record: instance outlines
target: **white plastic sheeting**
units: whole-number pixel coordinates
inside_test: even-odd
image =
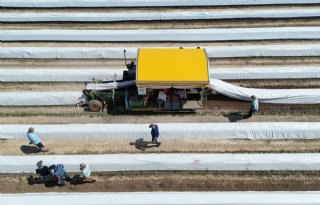
[[[106,193],[96,193],[92,192],[88,193],[36,193],[12,194],[0,194],[0,204],[21,205],[36,205],[45,202],[46,205],[89,205],[141,205],[193,205],[197,204],[206,205],[268,205],[320,205],[320,192],[315,191],[307,192],[302,191],[288,192],[284,191],[278,192],[241,192],[236,192],[120,192],[114,193],[110,192]]]
[[[89,68],[91,67],[83,68],[76,67],[70,68],[56,68],[58,69],[51,68],[47,68],[43,67],[43,68],[32,69],[28,68],[22,68],[18,69],[10,68],[1,68],[0,73],[0,82],[61,82],[65,82],[69,81],[78,82],[85,82],[92,81],[93,78],[105,81],[122,80],[122,76],[125,69],[120,67],[110,68]]]
[[[29,7],[33,8],[66,7],[153,7],[176,6],[217,6],[246,5],[261,5],[302,4],[320,4],[320,0],[0,0],[0,6],[5,7]]]
[[[51,105],[75,105],[77,104],[79,100],[78,99],[82,96],[82,92],[81,91],[75,92],[28,92],[22,91],[24,92],[0,92],[0,106],[35,106],[40,105],[44,106]]]
[[[149,29],[129,30],[70,30],[50,29],[28,30],[4,30],[0,31],[0,37],[2,42],[11,41],[85,41],[128,42],[150,42],[148,41],[157,42],[166,41],[192,42],[215,41],[238,41],[269,40],[292,39],[320,39],[320,27],[268,27],[264,28],[230,28],[226,29],[222,28],[212,29],[157,29],[153,30]]]
[[[320,78],[320,66],[283,66],[273,67],[265,66],[263,67],[229,67],[227,68],[215,67],[209,70],[210,74],[210,78],[225,80],[234,80],[257,79],[295,79]]]
[[[158,123],[160,131],[160,140],[162,139],[253,139],[251,140],[260,139],[320,139],[320,123],[316,122],[247,122],[245,123]],[[35,127],[36,131],[40,138],[45,139],[129,139],[133,140],[141,138],[150,139],[150,133],[149,124],[60,124],[50,125],[44,124],[32,125],[22,124],[24,125],[4,124],[0,126],[0,138],[13,138],[26,139],[26,133],[29,127]]]
[[[127,70],[123,67],[105,68],[96,68],[85,67],[81,68],[75,67],[63,68],[59,67],[58,69],[41,67],[36,69],[26,68],[9,68],[3,67],[0,71],[0,82],[73,82],[87,82],[92,81],[92,78],[105,81],[120,80],[122,79],[123,70]],[[209,69],[210,78],[225,80],[227,79],[232,80],[259,79],[295,79],[320,78],[320,66],[289,66],[273,67],[265,66],[263,67],[215,67]]]
[[[217,79],[210,79],[210,87],[214,90],[222,94],[231,98],[243,100],[251,100],[250,98],[253,94],[258,98],[260,102],[268,103],[289,104],[320,104],[320,89],[264,89],[246,88],[227,83]]]
[[[226,19],[262,18],[292,18],[315,17],[320,17],[320,9],[276,9],[254,10],[234,10],[199,12],[176,12],[154,13],[8,13],[4,12],[0,14],[0,21],[3,22],[106,22],[129,21],[143,21],[188,20],[197,20]]]
[[[0,50],[0,58],[4,59],[7,58],[19,58],[26,59],[24,58],[37,59],[41,58],[58,59],[108,59],[123,59],[123,50],[127,50],[126,57],[135,59],[137,56],[138,47],[90,47],[18,47],[2,47]],[[267,45],[235,46],[212,46],[204,47],[206,50],[208,58],[218,58],[241,57],[260,57],[299,56],[320,56],[320,44],[287,44],[285,45]]]
[[[89,163],[90,167],[93,172],[100,171],[129,171],[152,170],[217,170],[240,171],[287,170],[320,170],[320,153],[288,154],[242,154],[238,153],[232,154],[183,154],[179,153],[175,154],[116,154],[94,155],[68,155],[14,156],[0,156],[0,173],[34,173],[36,168],[36,164],[39,160],[43,160],[44,164],[48,165],[55,164],[64,164],[67,172],[78,172],[80,163],[85,162]]]
[[[136,84],[136,82],[135,80],[131,80],[131,81],[118,82],[100,83],[99,84],[91,83],[86,84],[86,89],[91,90],[106,90],[119,89],[132,86]]]

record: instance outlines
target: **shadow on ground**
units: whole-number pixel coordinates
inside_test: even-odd
[[[37,147],[28,145],[22,145],[20,148],[23,153],[25,154],[38,153],[39,151],[39,149]]]
[[[240,112],[234,112],[230,113],[223,115],[224,117],[229,118],[227,119],[231,122],[237,122],[244,119],[248,119],[247,118],[246,114],[244,114]]]
[[[89,183],[93,183],[97,180],[86,181],[84,177],[82,177],[79,175],[75,175],[75,176],[71,178],[70,183],[72,185],[79,185]]]
[[[149,148],[158,147],[159,147],[161,143],[155,144],[150,141],[144,141],[144,139],[142,138],[137,139],[135,142],[130,142],[130,145],[134,145],[136,149],[142,150],[143,151]]]

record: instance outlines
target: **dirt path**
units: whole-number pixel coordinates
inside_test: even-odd
[[[128,13],[137,12],[141,13],[146,12],[174,12],[193,11],[191,12],[199,11],[206,12],[213,11],[242,10],[240,11],[247,10],[252,10],[263,9],[261,10],[270,9],[276,9],[274,10],[281,9],[319,9],[320,7],[319,5],[262,5],[257,6],[212,6],[194,7],[196,6],[190,7],[139,7],[117,8],[43,8],[39,9],[31,8],[2,8],[0,14],[1,12],[20,13],[32,13],[55,12],[53,13],[60,12],[68,12],[66,13],[75,12],[84,12],[97,13],[101,12],[103,13],[108,12],[106,13],[113,12],[124,12]]]
[[[119,153],[267,153],[281,153],[285,152],[292,153],[305,153],[320,152],[320,140],[168,140],[160,138],[161,146],[157,147],[150,143],[150,139],[149,139],[125,140],[74,140],[70,139],[66,140],[61,139],[57,140],[43,140],[43,142],[50,151],[46,153],[51,155],[56,154],[96,154]],[[9,139],[0,141],[0,155],[16,155],[35,154],[40,155],[45,153],[34,153],[38,150],[33,146],[29,146],[27,139]]]
[[[99,67],[124,66],[124,60],[122,59],[117,60],[111,59],[0,59],[0,67],[35,67],[33,68],[42,67],[54,67],[58,69],[61,67],[92,67],[92,68]],[[305,65],[303,66],[312,65],[320,65],[320,57],[256,57],[254,58],[222,58],[210,59],[210,67],[220,66],[219,67],[226,66],[224,67],[233,66],[283,66],[288,65],[286,66]]]
[[[0,91],[3,92],[26,91],[48,92],[71,91],[82,91],[85,87],[84,83],[68,82],[47,82],[21,83],[17,83],[11,82],[13,83],[0,83]],[[294,79],[286,80],[280,79],[282,80],[240,80],[226,81],[243,87],[255,88],[276,89],[282,89],[286,88],[290,89],[297,88],[320,88],[320,79]]]
[[[39,184],[29,185],[27,180],[30,175],[24,174],[0,174],[0,193],[7,193],[43,192],[130,192],[153,191],[316,191],[320,190],[320,172],[221,172],[199,171],[189,172],[191,171],[154,171],[152,172],[122,172],[94,173],[93,175],[97,181],[94,183],[81,184],[79,181],[73,180],[64,187],[47,187],[43,184]],[[74,176],[73,172],[70,176]]]

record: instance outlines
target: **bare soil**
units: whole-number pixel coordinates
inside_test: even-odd
[[[320,172],[222,172],[200,171],[153,171],[151,172],[115,172],[93,173],[93,177],[97,180],[95,183],[89,183],[83,184],[79,181],[73,180],[64,187],[48,187],[43,184],[39,184],[29,185],[27,179],[31,176],[27,174],[0,174],[0,193],[7,193],[46,192],[130,192],[153,191],[320,191]],[[72,176],[80,173],[71,173]]]
[[[84,83],[72,82],[31,82],[25,83],[23,82],[19,83],[15,83],[0,83],[0,91],[3,92],[26,91],[30,92],[31,91],[45,92],[74,91],[81,91],[86,88]],[[288,88],[286,89],[301,88],[320,88],[320,79],[293,79],[287,80],[281,79],[279,80],[228,80],[230,83],[244,87],[255,88],[277,89],[281,89]]]
[[[53,67],[59,69],[60,66],[64,68],[69,67],[90,67],[94,68],[99,67],[124,66],[124,60],[122,59],[117,60],[113,59],[0,59],[0,67],[12,67],[10,68],[19,67],[31,67],[35,68],[42,67]],[[222,67],[223,66],[227,67],[230,66],[281,66],[316,65],[320,65],[320,57],[254,57],[252,58],[212,58],[209,63],[212,68],[216,66]],[[133,58],[128,60],[134,60]]]
[[[199,11],[207,12],[212,11],[217,11],[222,10],[220,11],[233,10],[242,10],[271,9],[315,9],[320,8],[320,5],[262,5],[257,6],[208,6],[198,7],[194,6],[188,7],[130,7],[122,8],[124,7],[112,8],[54,8],[2,8],[0,13],[4,12],[17,13],[39,13],[50,12],[48,13],[55,12],[53,13],[60,12],[68,12],[66,13],[75,12],[80,12],[99,13],[99,12],[103,13],[108,12],[106,13],[113,12],[124,12],[128,13],[137,12],[141,13],[146,12],[173,12],[194,11],[192,12]]]
[[[204,140],[199,139],[187,140],[174,140],[164,139],[160,137],[161,145],[157,147],[151,143],[151,139],[123,140],[99,140],[95,139],[89,140],[64,139],[54,140],[49,140],[45,139],[42,143],[50,150],[46,153],[38,153],[36,147],[28,145],[28,139],[9,139],[0,141],[0,155],[40,155],[55,154],[59,155],[78,154],[97,154],[120,153],[284,153],[316,153],[320,152],[320,140],[240,140],[236,139],[232,140]]]
[[[320,18],[290,18],[288,19],[233,19],[211,20],[191,20],[169,21],[148,21],[135,22],[131,21],[121,22],[91,23],[69,23],[65,22],[57,23],[51,23],[46,22],[42,23],[2,23],[1,27],[4,29],[25,30],[30,29],[80,29],[78,30],[87,29],[164,29],[193,28],[240,28],[267,27],[274,27],[297,26],[320,26]]]
[[[100,47],[122,47],[126,48],[135,47],[190,47],[221,46],[241,46],[258,45],[256,46],[265,45],[276,45],[299,44],[319,44],[320,40],[270,40],[248,41],[233,41],[199,42],[75,42],[77,41],[71,42],[58,42],[46,41],[34,42],[30,41],[20,42],[3,42],[1,47]]]

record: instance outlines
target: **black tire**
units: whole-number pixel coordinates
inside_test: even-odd
[[[90,111],[97,112],[101,111],[103,106],[101,102],[97,100],[90,100],[88,103],[88,107]]]

